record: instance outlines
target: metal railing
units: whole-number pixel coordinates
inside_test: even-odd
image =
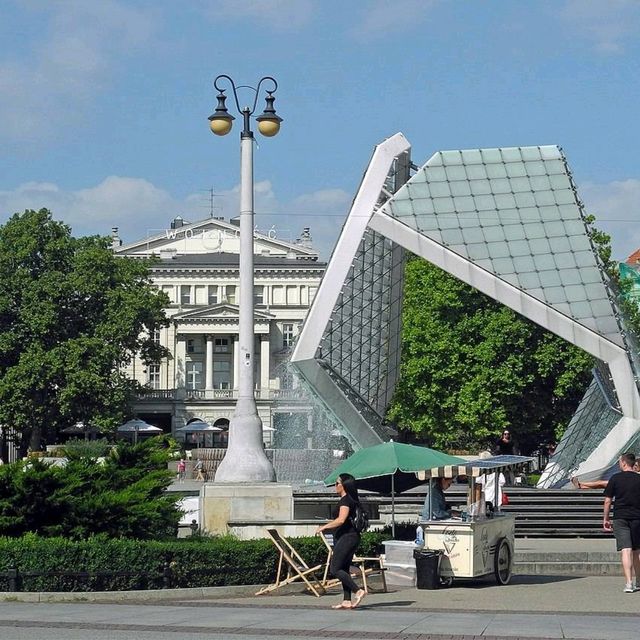
[[[138,395],[138,400],[234,400],[238,398],[238,389],[149,389]],[[259,388],[255,390],[255,397],[259,400],[302,400],[307,397],[303,389],[261,389]]]

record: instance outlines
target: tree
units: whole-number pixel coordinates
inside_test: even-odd
[[[176,506],[176,497],[165,491],[173,478],[173,472],[168,470],[167,463],[176,450],[175,442],[163,437],[154,437],[136,445],[120,444],[112,448],[101,462],[71,448],[67,452],[68,460],[65,466],[55,466],[44,463],[36,458],[0,467],[0,535],[18,537],[30,532],[45,537],[60,536],[75,539],[85,539],[94,535],[143,539],[175,537],[181,513]]]
[[[522,451],[529,453],[538,443],[554,441],[565,428],[589,382],[592,359],[589,355],[423,260],[414,256],[407,263],[403,318],[403,350],[400,379],[388,416],[403,429],[415,434],[437,448],[475,450],[488,445],[505,427],[512,430]]]
[[[124,419],[139,384],[125,377],[123,369],[138,351],[145,363],[157,362],[169,353],[151,339],[155,330],[167,324],[164,308],[168,302],[166,296],[154,288],[149,278],[149,261],[116,257],[111,250],[108,237],[73,238],[67,225],[53,220],[47,209],[14,215],[0,230],[0,424],[13,427],[21,433],[21,450],[39,448],[42,437],[76,421],[83,421],[104,429],[112,428]]]

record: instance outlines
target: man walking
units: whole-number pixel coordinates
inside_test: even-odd
[[[617,550],[621,552],[621,561],[626,582],[624,592],[631,593],[637,590],[636,579],[640,577],[640,475],[633,470],[636,459],[633,453],[623,453],[618,460],[621,471],[613,475],[604,490],[603,530],[608,531],[613,531],[616,542]],[[614,508],[613,519],[610,519],[612,501],[614,501]]]

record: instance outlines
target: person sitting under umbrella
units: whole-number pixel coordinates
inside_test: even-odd
[[[444,493],[451,485],[453,481],[451,478],[437,477],[431,485],[433,491],[430,493],[428,489],[421,515],[421,520],[441,520],[451,518],[453,513],[447,504]],[[431,518],[429,516],[429,503],[431,494]]]

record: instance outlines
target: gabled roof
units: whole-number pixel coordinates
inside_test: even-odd
[[[635,251],[626,259],[625,263],[630,266],[640,266],[640,248]]]
[[[172,316],[170,320],[201,320],[227,318],[231,317],[236,318],[239,316],[239,306],[237,305],[223,302],[204,307],[201,306],[196,309],[180,312]],[[254,309],[254,317],[257,319],[263,319],[267,320],[275,317],[274,315],[266,311]]]
[[[216,218],[209,218],[193,223],[186,223],[177,228],[166,228],[161,232],[143,239],[116,248],[115,253],[121,255],[142,256],[159,255],[162,250],[174,250],[179,254],[188,254],[209,253],[228,250],[225,245],[236,244],[239,237],[239,226]],[[267,235],[256,232],[254,236],[255,254],[270,251],[274,255],[284,256],[288,253],[293,253],[301,259],[317,259],[318,255],[316,251],[301,244],[285,241],[270,233]]]

